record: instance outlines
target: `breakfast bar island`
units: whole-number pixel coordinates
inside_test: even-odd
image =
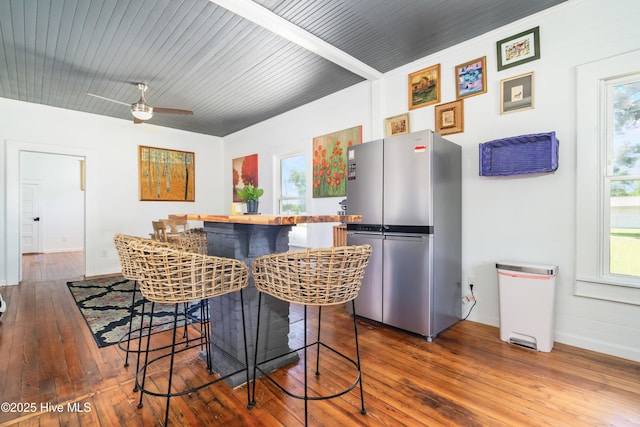
[[[207,238],[207,250],[209,255],[238,259],[244,261],[251,270],[254,259],[262,255],[285,252],[289,250],[289,233],[294,225],[306,223],[336,223],[361,221],[361,215],[223,215],[173,214],[170,218],[203,222]],[[240,295],[237,293],[225,295],[209,301],[213,363],[214,371],[222,373],[237,369],[237,360],[244,360]],[[291,351],[289,344],[289,304],[265,294],[261,311],[261,322],[268,327],[261,327],[258,354],[258,360],[265,360]],[[244,299],[249,366],[253,366],[253,359],[255,355],[255,336],[258,308],[258,293],[250,276],[249,285],[244,291]],[[293,353],[286,357],[280,358],[264,368],[273,370],[299,360],[297,354]],[[227,381],[234,387],[246,382],[245,376],[240,374],[232,377]]]

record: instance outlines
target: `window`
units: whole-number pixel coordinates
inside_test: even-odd
[[[576,295],[640,305],[640,198],[640,50],[579,66],[577,70],[576,208]]]
[[[280,177],[279,180],[279,197],[278,204],[280,213],[285,214],[298,215],[307,213],[306,186],[306,154],[294,154],[280,157],[279,162]],[[289,238],[291,246],[306,246],[307,242],[307,229],[306,224],[301,224],[292,228]]]
[[[605,107],[607,111],[602,124],[607,128],[605,141],[607,157],[603,180],[604,186],[604,195],[603,206],[607,220],[603,229],[605,246],[603,251],[604,257],[604,274],[629,276],[635,279],[640,278],[640,74],[634,74],[625,78],[612,80],[605,83],[606,93]]]

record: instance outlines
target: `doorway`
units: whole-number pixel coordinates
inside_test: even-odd
[[[89,268],[94,269],[93,264],[87,265],[88,260],[94,259],[94,246],[95,236],[86,231],[94,221],[96,216],[95,201],[95,190],[91,184],[95,179],[92,170],[89,165],[95,164],[96,155],[93,150],[80,147],[72,147],[7,140],[5,161],[7,190],[6,195],[6,237],[5,256],[6,276],[0,279],[0,284],[13,285],[20,283],[22,278],[21,223],[21,185],[23,177],[21,170],[21,158],[23,153],[38,153],[42,155],[54,155],[45,159],[54,160],[56,155],[60,157],[75,157],[76,165],[71,168],[78,189],[80,182],[80,172],[79,159],[85,159],[87,188],[83,191],[81,207],[77,209],[81,218],[77,226],[82,236],[78,244],[63,226],[61,230],[51,227],[55,232],[52,237],[54,243],[53,250],[73,250],[78,249],[83,252],[82,261],[82,271],[84,276]],[[64,199],[45,183],[44,192],[52,196],[54,206],[58,209]],[[43,233],[43,250],[47,252],[47,238],[49,234],[49,226],[47,232]],[[49,219],[49,201],[44,201],[44,213]],[[63,243],[70,245],[60,247]]]
[[[23,269],[33,266],[34,262],[25,262],[25,257],[46,254],[75,253],[70,259],[83,259],[84,245],[84,157],[50,153],[34,152],[22,152],[20,156],[21,194],[21,212],[20,237]],[[32,272],[23,270],[23,278],[33,276]]]

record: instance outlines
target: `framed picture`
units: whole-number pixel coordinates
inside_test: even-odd
[[[195,201],[195,153],[167,149],[139,146],[139,185],[141,201]]]
[[[486,56],[479,58],[459,65],[455,67],[455,73],[457,82],[456,87],[456,98],[459,99],[482,94],[487,92],[486,79]]]
[[[237,195],[237,190],[245,187],[245,185],[253,185],[254,187],[258,187],[258,154],[249,155],[232,159],[232,183],[233,187],[232,198],[233,202],[242,202],[242,199]]]
[[[503,114],[525,110],[534,108],[534,72],[528,73],[502,80],[500,83],[500,113]]]
[[[440,64],[438,64],[410,74],[408,77],[409,101],[409,110],[424,107],[430,105],[440,103],[440,89],[441,85],[440,74]]]
[[[438,105],[435,106],[435,131],[442,135],[460,133],[464,131],[464,101],[462,99]]]
[[[313,188],[313,198],[332,197],[342,197],[346,195],[347,156],[347,147],[362,143],[362,125],[321,136],[313,138],[312,182]]]
[[[406,134],[410,132],[409,119],[409,113],[403,114],[391,117],[385,119],[385,137]]]
[[[540,57],[539,26],[504,39],[497,42],[497,51],[498,71],[502,70],[536,60],[541,58]]]

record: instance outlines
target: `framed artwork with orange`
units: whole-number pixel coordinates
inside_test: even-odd
[[[335,132],[325,135],[313,138],[313,198],[332,197],[342,197],[346,195],[347,153],[346,147],[362,143],[362,125],[351,128]]]
[[[191,202],[195,201],[195,153],[189,152],[143,146],[139,146],[139,192],[141,201],[186,201]]]

